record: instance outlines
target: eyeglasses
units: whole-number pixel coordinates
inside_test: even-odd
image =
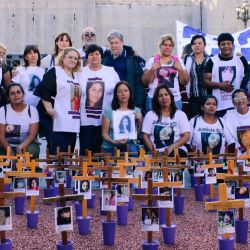
[[[92,32],[88,33],[88,32],[83,35],[86,37],[94,37],[95,35],[96,34]]]
[[[244,101],[248,98],[245,96],[241,96],[243,97],[237,97],[233,98],[234,103],[235,102]]]

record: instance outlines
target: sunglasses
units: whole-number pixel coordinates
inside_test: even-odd
[[[243,97],[237,97],[233,98],[234,103],[235,102],[244,101],[248,98],[245,96],[241,96]]]
[[[94,37],[95,35],[95,33],[91,32],[89,33],[85,33],[84,36],[87,37]]]

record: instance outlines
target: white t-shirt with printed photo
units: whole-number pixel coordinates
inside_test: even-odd
[[[149,111],[144,118],[142,128],[142,132],[150,135],[150,139],[154,147],[157,151],[162,152],[168,147],[180,139],[183,133],[190,132],[190,127],[189,122],[186,115],[183,111],[177,110],[173,118],[163,116],[160,121],[158,117],[155,112]],[[179,147],[182,149],[186,151],[186,147]]]
[[[37,66],[30,66],[26,67],[20,66],[17,69],[18,73],[17,74],[12,80],[13,82],[21,84],[23,88],[25,93],[24,97],[24,101],[25,103],[36,107],[40,99],[40,98],[34,95],[33,94],[33,93],[35,89],[41,82],[43,78],[43,76],[45,72],[44,68]]]
[[[30,106],[30,116],[28,110],[29,109],[29,105],[27,105],[25,109],[21,112],[17,112],[13,110],[10,104],[6,105],[6,113],[4,107],[0,107],[0,124],[2,124],[6,125],[6,138],[10,145],[11,146],[16,146],[23,142],[28,135],[29,131],[29,128],[30,124],[37,123],[39,122],[39,117],[38,112],[36,108],[32,106]]]
[[[81,126],[86,126],[91,125],[96,126],[100,126],[102,122],[102,115],[105,108],[110,106],[113,98],[113,94],[115,86],[120,79],[114,68],[102,65],[101,69],[97,71],[93,71],[87,66],[83,68],[80,74],[80,83],[82,90],[83,95],[81,101]]]
[[[250,145],[250,109],[247,110],[249,111],[245,114],[241,114],[235,109],[233,110],[228,110],[224,117],[227,126],[230,132],[236,143],[236,147],[239,149],[238,153],[241,154],[241,151],[244,152],[245,147],[249,145]]]
[[[162,64],[160,69],[158,69],[153,79],[152,83],[150,83],[149,88],[148,96],[151,98],[153,97],[156,87],[161,84],[167,85],[172,92],[174,96],[175,101],[177,101],[181,100],[180,87],[179,85],[178,72],[173,66],[174,60],[173,60],[168,64]],[[145,66],[145,69],[150,70],[155,62],[154,61],[154,56],[147,61],[147,62]],[[182,60],[179,60],[180,64],[185,71],[185,66]]]
[[[189,144],[190,143],[191,145],[195,145],[197,150],[199,150],[204,153],[207,151],[207,146],[211,149],[213,154],[220,154],[225,152],[225,144],[229,144],[234,143],[234,140],[230,134],[228,129],[223,118],[217,119],[216,123],[212,124],[209,124],[205,122],[201,116],[191,118],[190,123],[191,131]],[[196,123],[194,126],[195,120],[196,118]]]

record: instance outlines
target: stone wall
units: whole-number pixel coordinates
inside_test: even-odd
[[[39,48],[42,53],[49,53],[52,51],[54,38],[59,33],[65,31],[70,34],[74,42],[74,46],[78,48],[82,45],[80,38],[82,28],[86,26],[94,26],[97,30],[97,42],[102,45],[107,45],[106,36],[111,29],[120,29],[124,34],[126,43],[131,45],[146,59],[157,51],[157,41],[159,36],[164,33],[170,33],[175,35],[175,20],[179,20],[196,28],[202,28],[205,32],[216,35],[223,31],[235,32],[243,28],[243,23],[236,20],[235,5],[239,0],[202,0],[202,9],[199,0],[95,0],[1,0],[0,3],[0,20],[1,26],[0,39],[7,47],[9,53],[22,53],[25,44],[38,44]]]

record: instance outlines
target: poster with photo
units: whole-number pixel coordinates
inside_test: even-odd
[[[237,127],[237,135],[238,141],[240,145],[240,150],[243,155],[246,151],[246,149],[249,145],[250,147],[250,126],[240,126],[242,127]]]
[[[152,174],[152,178],[154,182],[163,182],[163,178],[162,171],[153,171]]]
[[[132,139],[131,140],[137,139],[137,132],[135,124],[135,113],[132,111],[113,111],[113,126],[114,136],[114,140],[128,139]]]
[[[31,177],[32,178],[27,178],[27,185],[26,192],[26,196],[39,196],[39,185],[40,181],[39,183],[39,178],[35,178]]]
[[[208,184],[215,184],[217,183],[216,172],[216,168],[207,168],[209,169],[205,169],[205,183]]]
[[[249,191],[248,187],[235,187],[235,199],[239,199],[244,200],[245,204],[245,207],[250,207],[250,202]]]
[[[203,177],[204,175],[205,169],[202,167],[203,163],[199,162],[195,162],[194,165],[194,176],[197,177]]]
[[[173,60],[171,60],[169,65],[165,65],[160,67],[157,71],[156,75],[158,80],[158,84],[165,85],[169,88],[174,88],[174,80],[176,76],[177,72],[177,70],[172,66],[173,64]]]
[[[55,210],[55,224],[56,232],[68,231],[72,231],[73,229],[73,221],[72,206],[68,206],[64,207],[56,207]]]
[[[173,144],[174,143],[175,129],[176,124],[177,123],[173,122],[169,124],[171,125],[156,124],[153,130],[154,138],[154,142],[156,149],[159,149],[167,147]]]
[[[207,152],[207,148],[208,146],[211,150],[213,155],[216,154],[220,154],[222,143],[222,137],[221,133],[212,133],[214,132],[209,133],[205,132],[201,132],[201,138],[202,148],[202,152],[205,153]]]
[[[218,211],[217,214],[217,220],[218,230],[218,234],[235,233],[235,211],[234,209],[231,209],[223,211]]]
[[[143,231],[159,231],[159,212],[157,207],[148,207],[144,208],[143,206],[142,211],[141,229]]]
[[[77,112],[79,112],[80,108],[81,99],[82,93],[81,88],[79,84],[71,84],[71,110]]]
[[[58,188],[59,184],[64,184],[64,187],[66,187],[66,184],[67,172],[63,170],[61,171],[57,170],[59,171],[55,171],[54,174],[54,178],[56,188],[57,186]]]
[[[9,206],[0,206],[0,231],[3,231],[12,230],[12,220],[11,207]]]
[[[164,201],[158,201],[158,205],[159,207],[168,208],[172,208],[174,207],[173,198],[173,188],[169,187],[159,187],[158,189],[158,193],[161,195],[168,195],[170,196],[168,200]]]
[[[129,166],[125,168],[126,173],[125,176],[128,177],[135,177],[135,168],[136,170],[135,166]]]
[[[79,181],[78,190],[78,194],[83,194],[84,196],[84,200],[87,200],[92,198],[92,184],[91,180],[81,180]]]
[[[176,186],[176,188],[180,188],[185,186],[185,183],[184,172],[180,170],[176,171],[171,172],[172,176],[171,177],[171,181],[173,182],[177,182],[181,181],[182,182],[182,186]]]
[[[26,179],[22,177],[14,177],[13,185],[14,187],[14,192],[20,192],[25,193],[26,187]]]
[[[148,186],[148,179],[149,179],[151,178],[152,180],[152,172],[150,171],[142,171],[141,180],[141,187],[143,188],[147,188]]]
[[[108,187],[108,182],[105,180],[101,180],[100,183],[100,188],[103,189],[107,189]],[[100,175],[100,177],[108,177],[108,173],[104,172],[101,172]]]
[[[129,184],[118,184],[117,186],[116,184],[117,196],[117,202],[129,202],[129,195],[130,191],[129,188]]]
[[[235,199],[235,189],[237,186],[237,182],[235,181],[228,181],[226,180],[225,182],[227,186],[227,193],[228,199]]]
[[[117,190],[115,190],[103,189],[102,192],[102,209],[100,210],[105,211],[116,211],[117,209]]]

